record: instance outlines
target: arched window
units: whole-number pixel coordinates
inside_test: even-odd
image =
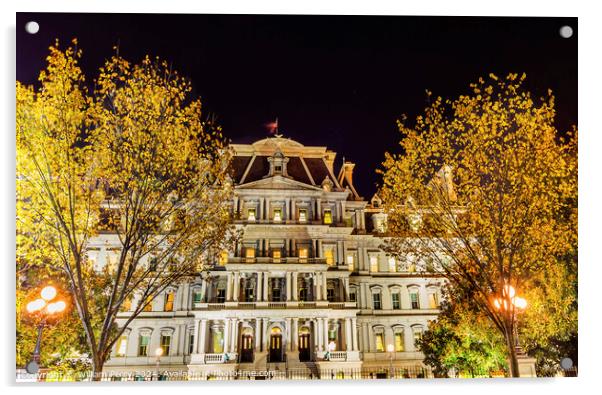
[[[169,289],[165,292],[164,301],[164,311],[166,312],[170,312],[174,311],[174,302],[176,293],[175,289]]]
[[[393,326],[394,340],[394,348],[396,352],[401,352],[405,351],[405,339],[404,328],[401,326],[395,326],[394,328]]]
[[[122,335],[119,338],[116,344],[115,351],[115,355],[118,357],[122,357],[126,356],[127,352],[128,336],[129,338],[130,330],[126,329]]]
[[[148,356],[150,342],[152,331],[152,329],[148,328],[143,328],[139,330],[138,341],[138,356]]]
[[[417,286],[409,286],[408,289],[411,309],[420,309],[420,288]]]
[[[377,352],[384,352],[385,350],[385,346],[384,327],[382,326],[377,326],[373,327],[373,329],[374,334],[375,338],[375,348]]]
[[[371,288],[372,295],[373,309],[376,310],[381,310],[382,308],[382,297],[381,288],[377,286]]]
[[[162,355],[165,356],[170,356],[172,338],[174,330],[173,328],[163,328],[162,330],[161,328],[160,339],[160,347],[162,350]]]

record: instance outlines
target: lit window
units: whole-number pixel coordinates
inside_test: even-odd
[[[420,309],[419,296],[418,292],[417,290],[413,290],[409,292],[411,293],[410,294],[411,308],[414,309]]]
[[[376,333],[375,335],[376,351],[380,352],[384,352],[385,351],[384,342],[384,334],[382,333]]]
[[[392,308],[395,309],[399,309],[401,308],[400,301],[400,294],[397,292],[393,293],[392,294]]]
[[[394,257],[390,257],[388,258],[389,272],[396,272],[396,261]]]
[[[302,247],[298,249],[298,256],[300,261],[306,261],[308,257],[308,250],[306,247]]]
[[[144,312],[152,312],[153,310],[153,299],[149,297],[145,300],[145,306],[143,309]]]
[[[256,252],[254,247],[247,247],[245,250],[245,257],[247,262],[254,262],[255,258],[255,252]]]
[[[429,306],[431,309],[435,309],[439,307],[438,295],[434,292],[430,292],[428,296],[429,296]]]
[[[173,311],[174,305],[174,301],[175,293],[173,292],[169,292],[165,294],[165,296],[164,311],[169,312]]]
[[[378,272],[378,257],[374,255],[371,255],[370,258],[370,271],[373,272]]]
[[[396,332],[395,333],[395,351],[398,352],[403,352],[405,348],[404,345],[404,335],[403,331],[398,331]]]
[[[347,255],[346,262],[348,266],[349,271],[354,271],[354,257],[351,253],[350,255]]]
[[[224,340],[223,332],[220,328],[216,330],[212,330],[212,343],[213,353],[221,353],[223,352]]]
[[[299,212],[299,221],[302,222],[306,222],[307,220],[307,210],[305,209],[300,209]]]
[[[217,290],[217,294],[216,299],[217,303],[224,303],[226,298],[226,289],[222,288],[220,288]]]
[[[416,264],[412,263],[409,266],[408,271],[411,273],[415,273],[416,271]]]
[[[160,340],[160,346],[163,351],[163,356],[168,356],[170,351],[171,335],[167,334],[162,334]]]
[[[355,290],[354,290],[349,293],[349,298],[350,302],[356,302],[356,294]]]
[[[417,327],[413,328],[413,337],[415,342],[421,339],[423,334],[422,329],[421,327]]]
[[[280,209],[274,209],[273,218],[274,222],[281,222],[282,220],[282,210]]]
[[[219,256],[218,262],[219,266],[223,266],[227,263],[228,259],[228,252],[226,251],[222,251]]]
[[[335,292],[333,288],[328,288],[327,291],[327,300],[330,302],[334,302],[335,300]]]
[[[247,214],[247,220],[250,221],[256,221],[256,211],[253,207],[252,209],[248,209]]]
[[[328,265],[333,265],[334,263],[334,250],[331,248],[326,248],[324,252],[324,256]]]
[[[380,293],[376,292],[377,293],[373,293],[373,306],[374,310],[379,310],[382,308],[381,301],[381,297]]]
[[[325,210],[324,213],[323,223],[326,224],[332,224],[332,214],[331,210]]]
[[[148,354],[148,348],[150,341],[150,334],[144,333],[146,334],[141,334],[139,337],[138,356],[147,356]]]
[[[281,250],[279,249],[274,249],[272,252],[272,256],[274,264],[275,263],[280,263],[281,259]]]
[[[201,291],[197,289],[193,291],[193,303],[197,304],[202,302],[202,295]]]
[[[127,347],[127,340],[128,336],[124,333],[119,339],[116,346],[116,356],[121,357],[126,355]]]

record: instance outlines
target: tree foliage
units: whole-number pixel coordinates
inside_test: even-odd
[[[165,62],[147,57],[138,64],[132,64],[118,55],[111,57],[101,69],[92,89],[88,87],[79,64],[81,53],[75,45],[62,51],[58,45],[51,47],[46,70],[40,72],[40,88],[17,84],[17,149],[18,227],[21,262],[29,262],[44,256],[47,264],[62,271],[66,277],[75,307],[83,327],[95,372],[101,372],[114,344],[128,324],[159,294],[169,286],[198,271],[214,252],[223,249],[231,240],[228,203],[233,189],[226,172],[231,156],[218,126],[202,119],[200,100],[191,99],[191,85]],[[100,268],[87,254],[91,242],[101,237],[119,245],[117,258]],[[138,301],[130,310],[124,326],[116,327],[117,314],[134,299]]]
[[[394,254],[403,255],[410,251],[422,260],[431,260],[454,286],[471,294],[471,300],[505,338],[512,375],[518,374],[514,349],[514,340],[516,311],[510,286],[521,293],[527,282],[541,274],[545,269],[559,265],[562,258],[576,249],[577,153],[577,130],[560,134],[554,126],[555,104],[551,91],[545,98],[535,99],[523,86],[525,75],[509,74],[505,79],[491,74],[488,80],[481,79],[471,86],[471,92],[454,100],[431,97],[431,103],[412,127],[400,120],[402,154],[387,154],[383,166],[383,184],[380,194],[388,211],[389,233],[394,236],[387,248]],[[507,309],[497,309],[495,299]]]

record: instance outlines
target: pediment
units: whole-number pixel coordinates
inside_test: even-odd
[[[297,181],[293,179],[279,175],[275,175],[277,176],[267,177],[263,179],[239,185],[237,188],[240,189],[271,189],[275,190],[280,189],[286,189],[318,191],[322,191],[322,188],[317,187]]]

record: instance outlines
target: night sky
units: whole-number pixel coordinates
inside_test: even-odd
[[[538,97],[551,88],[557,99],[557,128],[562,131],[577,123],[577,18],[471,18],[449,17],[341,16],[77,14],[49,14],[17,13],[17,80],[27,84],[36,83],[39,71],[44,67],[48,48],[57,38],[65,45],[75,36],[84,52],[83,67],[89,80],[96,77],[98,67],[113,53],[113,46],[119,44],[120,54],[131,61],[138,61],[146,54],[166,59],[181,73],[191,79],[195,96],[201,97],[206,115],[215,115],[226,136],[236,143],[249,143],[269,135],[264,125],[278,117],[282,134],[306,145],[324,145],[337,152],[337,171],[343,157],[356,163],[354,183],[360,194],[370,199],[380,178],[375,172],[383,159],[384,151],[399,152],[396,121],[403,113],[413,120],[426,105],[425,88],[433,91],[434,95],[452,98],[467,92],[470,83],[493,72],[502,76],[510,72],[527,73],[527,85]],[[40,31],[34,35],[26,33],[23,26],[31,19],[40,23]],[[571,25],[575,34],[567,40],[559,36],[559,27]]]

